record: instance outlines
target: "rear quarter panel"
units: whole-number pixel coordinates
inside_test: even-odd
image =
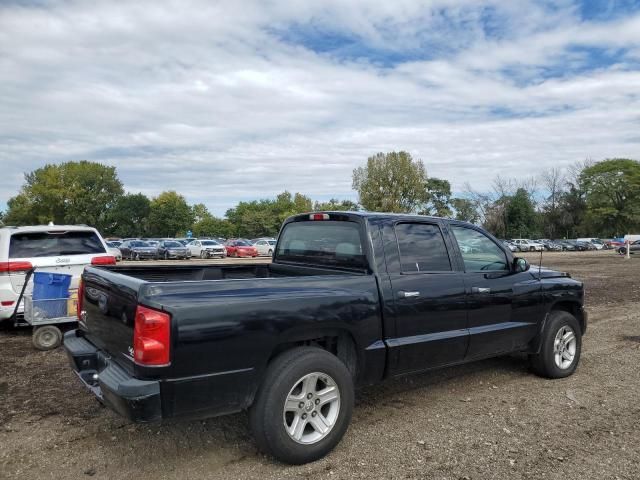
[[[381,375],[384,361],[379,361],[379,352],[374,346],[382,337],[379,301],[376,280],[373,275],[324,275],[319,277],[275,278],[145,284],[140,290],[139,303],[168,311],[172,316],[172,345],[171,366],[162,369],[162,377],[171,379],[165,385],[165,389],[183,389],[179,395],[167,395],[174,398],[173,415],[188,410],[192,412],[200,410],[231,411],[246,407],[251,401],[270,358],[280,345],[339,332],[348,332],[354,340],[360,368],[367,369],[367,362],[375,364],[371,370],[379,369]]]

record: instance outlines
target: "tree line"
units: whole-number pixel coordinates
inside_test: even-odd
[[[239,202],[221,218],[210,213],[204,203],[189,205],[184,196],[175,191],[165,191],[151,198],[141,193],[126,193],[115,168],[94,162],[84,161],[46,165],[27,174],[19,193],[7,202],[7,211],[0,215],[0,221],[7,225],[45,224],[51,221],[57,224],[86,224],[97,227],[104,236],[132,237],[162,237],[183,236],[190,230],[194,236],[253,237],[277,234],[282,221],[290,215],[316,210],[359,210],[426,214],[458,219],[482,225],[497,236],[505,238],[527,237],[568,238],[583,236],[610,237],[640,230],[640,161],[616,158],[598,162],[588,161],[578,162],[565,169],[553,168],[527,178],[496,176],[490,189],[479,191],[467,182],[463,191],[453,197],[449,180],[428,176],[424,162],[403,151],[375,154],[353,171],[352,184],[359,201],[332,199],[327,202],[314,201],[304,194],[285,191],[273,198]]]

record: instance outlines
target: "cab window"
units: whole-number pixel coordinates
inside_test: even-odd
[[[459,247],[464,263],[465,271],[469,272],[482,271],[501,271],[508,270],[508,265],[505,253],[501,248],[488,237],[482,233],[476,230],[452,224],[451,228]]]
[[[400,223],[395,226],[397,240],[400,256],[401,269],[402,273],[436,272],[451,271],[451,266],[448,254],[443,237],[438,225],[422,223]]]

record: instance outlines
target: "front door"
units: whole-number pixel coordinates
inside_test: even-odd
[[[453,224],[450,228],[457,242],[463,262],[464,276],[468,302],[469,347],[466,358],[470,359],[484,357],[502,352],[509,352],[524,346],[535,335],[540,303],[539,282],[528,272],[515,273],[510,264],[510,258],[502,247],[482,232],[468,226]]]
[[[454,270],[440,227],[437,223],[419,222],[402,222],[396,224],[389,236],[397,241],[385,244],[385,253],[393,297],[393,313],[395,329],[391,338],[386,338],[390,356],[389,373],[394,375],[423,370],[434,367],[458,362],[463,360],[468,344],[468,335],[465,302],[465,287],[462,273]]]

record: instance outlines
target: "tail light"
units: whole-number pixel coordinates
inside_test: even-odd
[[[147,366],[167,366],[170,362],[170,314],[142,306],[138,306],[136,310],[134,333],[134,360],[137,364]]]
[[[33,268],[33,266],[30,262],[24,261],[11,261],[7,262],[0,262],[0,275],[5,275],[14,273],[21,274],[25,273]]]
[[[108,256],[103,256],[93,257],[91,261],[92,266],[93,265],[116,265],[116,261],[115,256],[106,255]]]
[[[78,289],[77,311],[77,315],[78,321],[82,321],[81,314],[83,309],[84,289],[84,283],[82,278],[80,278]]]

